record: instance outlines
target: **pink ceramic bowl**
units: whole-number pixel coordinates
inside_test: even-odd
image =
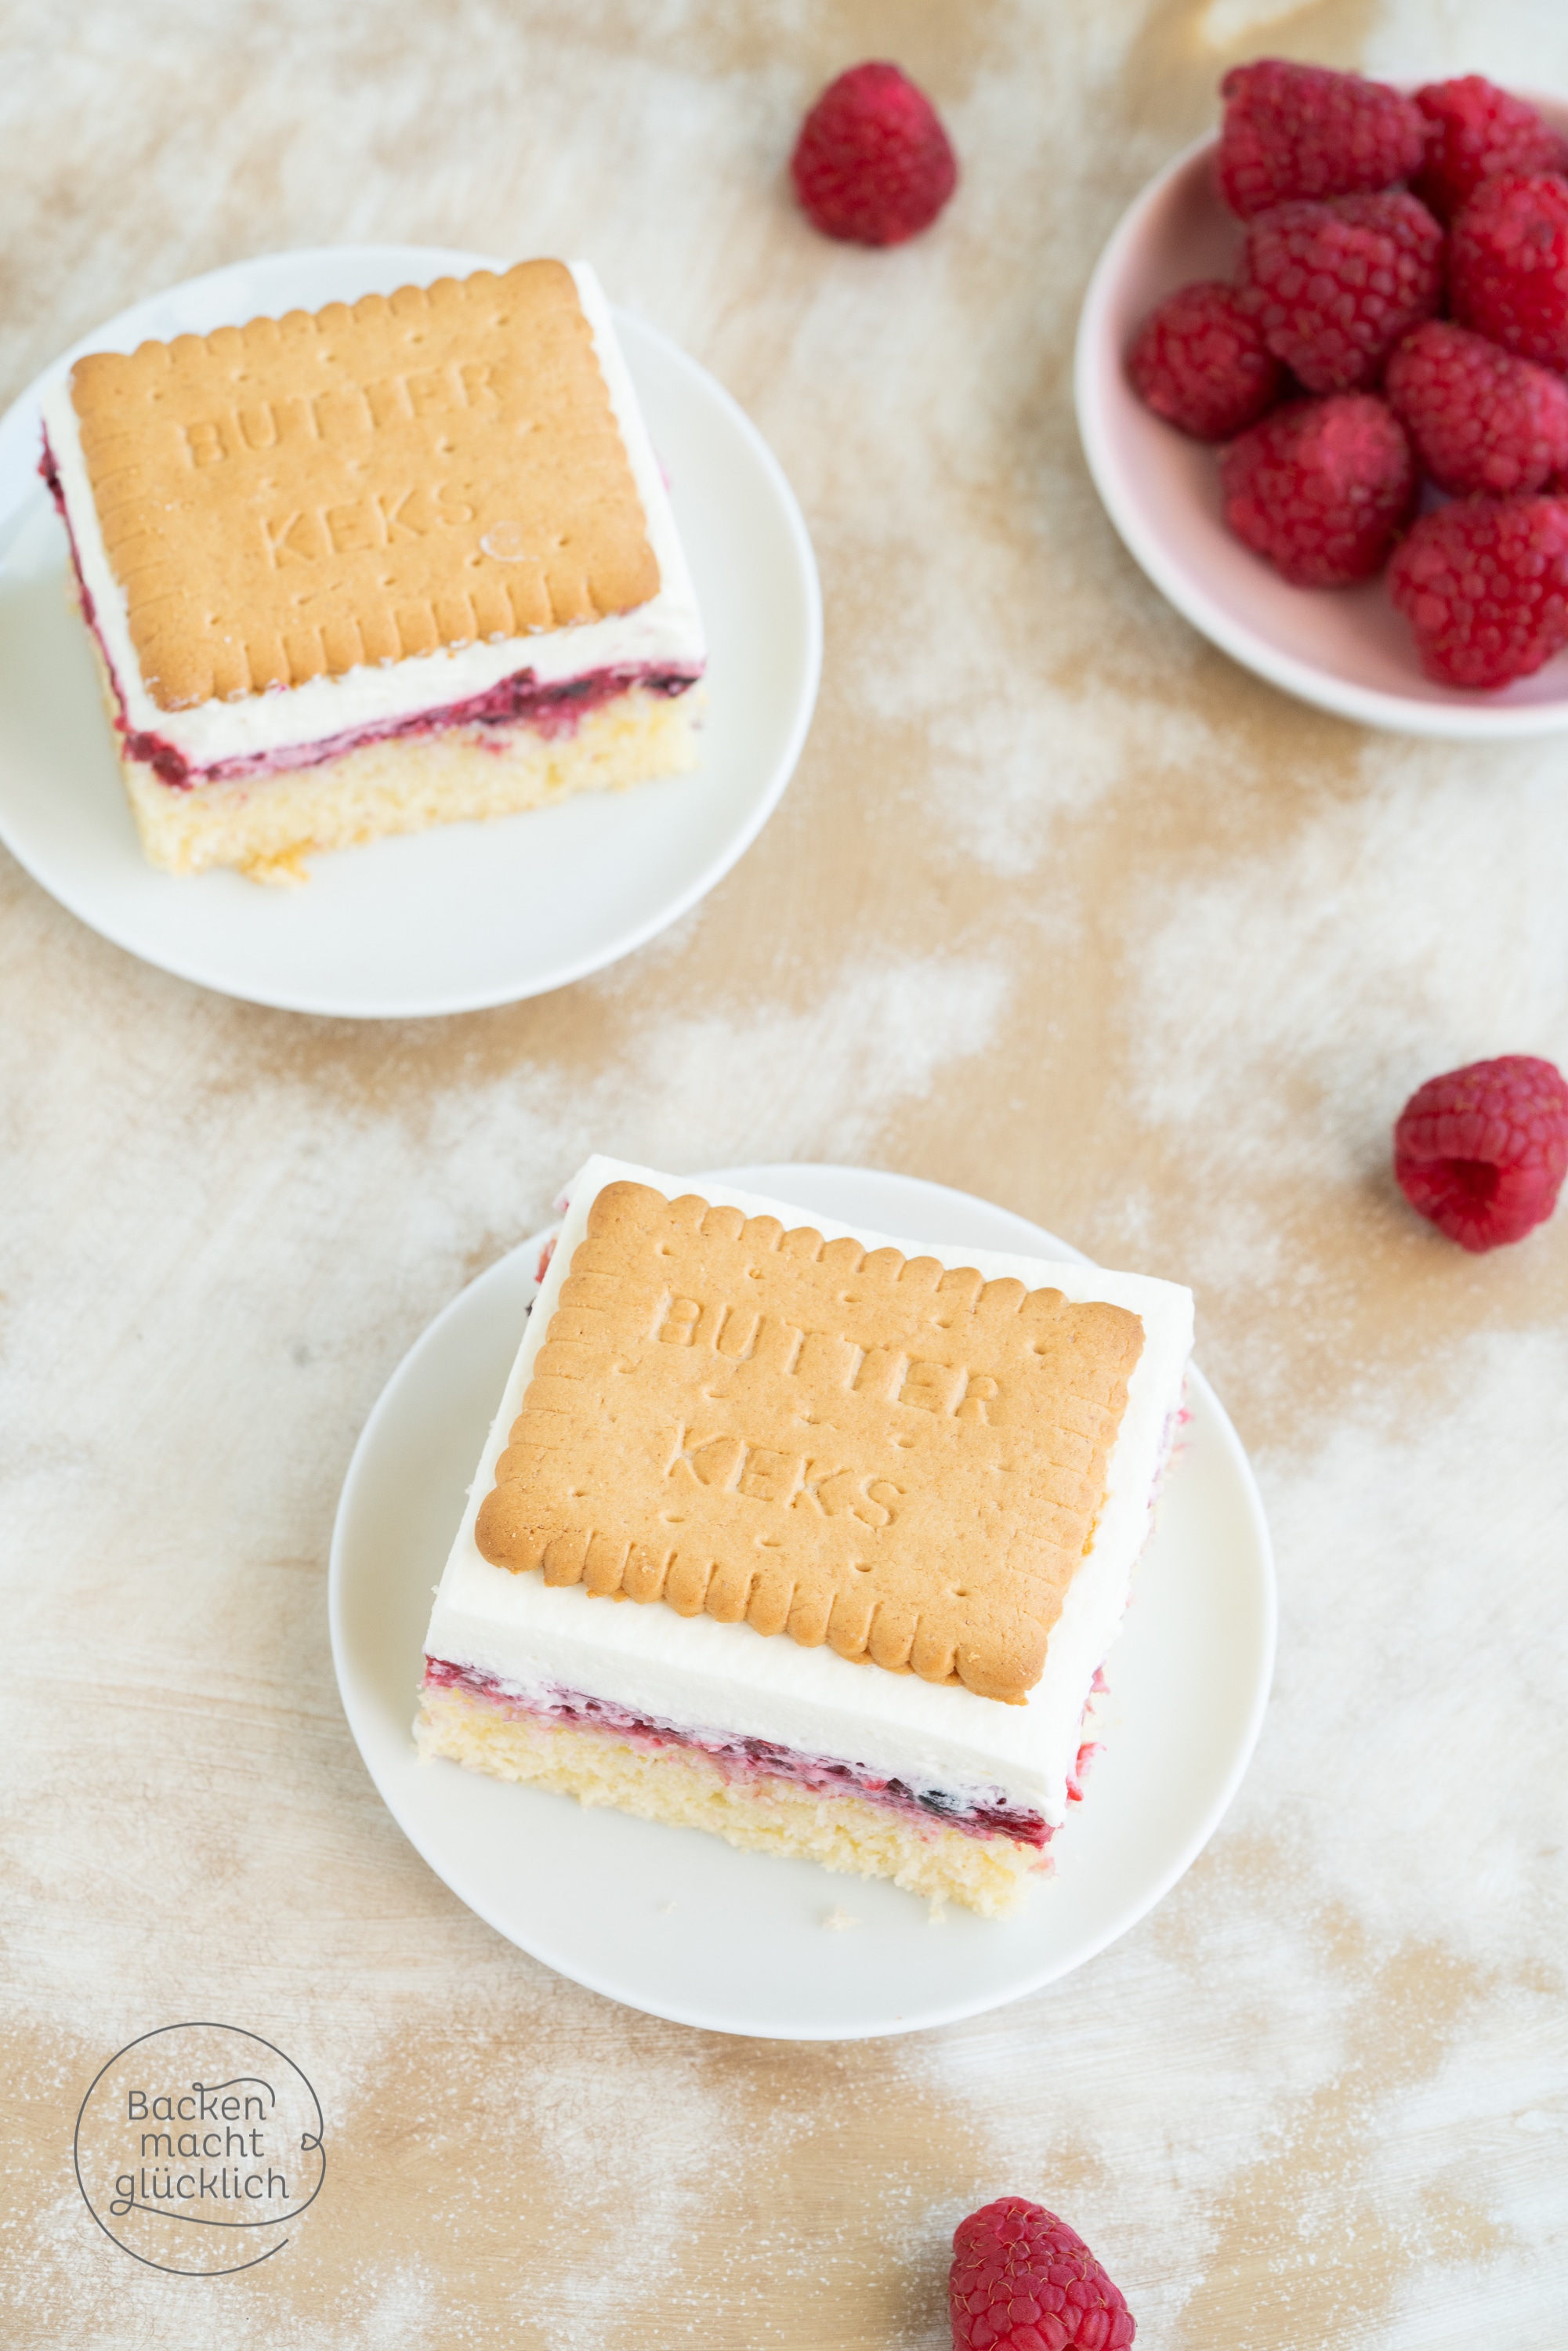
[[[1317,590],[1292,588],[1223,527],[1215,449],[1189,439],[1144,408],[1126,376],[1125,359],[1140,326],[1155,304],[1186,282],[1232,276],[1243,232],[1212,187],[1212,136],[1178,155],[1138,196],[1113,235],[1092,276],[1081,315],[1074,365],[1078,423],[1092,476],[1116,529],[1147,576],[1186,619],[1239,663],[1307,702],[1377,727],[1453,739],[1501,740],[1568,729],[1568,654],[1559,655],[1535,674],[1491,695],[1446,688],[1423,677],[1407,626],[1392,607],[1384,577],[1353,589]],[[1559,123],[1568,122],[1563,102],[1536,101]]]

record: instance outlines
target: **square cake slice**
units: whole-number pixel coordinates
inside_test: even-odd
[[[587,265],[541,260],[162,343],[82,357],[45,398],[43,465],[69,533],[81,611],[96,648],[124,781],[148,857],[175,873],[230,865],[261,880],[298,879],[306,854],[390,833],[534,808],[587,789],[623,786],[689,768],[705,653],[703,627],[667,494],[601,290]]]
[[[1192,1327],[1191,1293],[1163,1280],[955,1249],[913,1254],[882,1236],[800,1216],[780,1203],[594,1157],[570,1186],[568,1213],[486,1443],[431,1615],[416,1738],[423,1754],[854,1873],[998,1916],[1015,1907],[1075,1795],[1088,1702],[1122,1617],[1179,1414]]]

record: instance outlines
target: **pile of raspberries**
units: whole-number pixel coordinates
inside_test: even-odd
[[[1194,283],[1167,298],[1144,325],[1128,360],[1133,383],[1148,406],[1184,432],[1218,444],[1226,523],[1294,585],[1326,589],[1367,580],[1388,563],[1392,601],[1411,625],[1425,674],[1447,686],[1491,690],[1536,671],[1568,642],[1568,141],[1531,107],[1478,75],[1423,87],[1412,98],[1359,76],[1265,58],[1228,74],[1216,168],[1219,193],[1247,227],[1236,283]]]

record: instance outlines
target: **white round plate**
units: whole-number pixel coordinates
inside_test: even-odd
[[[709,374],[643,319],[618,311],[617,329],[671,492],[709,635],[709,664],[701,764],[695,773],[497,821],[443,828],[316,858],[306,888],[263,889],[229,872],[173,878],[144,862],[122,790],[85,632],[65,604],[66,537],[37,475],[39,392],[84,350],[136,344],[502,264],[466,251],[415,246],[363,246],[280,254],[225,268],[132,307],[83,340],[43,374],[0,423],[0,838],[36,879],[81,920],[143,960],[226,994],[292,1010],[359,1018],[439,1015],[517,1000],[569,984],[640,946],[694,905],[741,856],[772,810],[796,766],[815,703],[821,660],[821,601],[811,549],[797,504],[777,461],[743,412]]]
[[[1568,729],[1568,654],[1560,654],[1533,675],[1489,694],[1444,687],[1422,675],[1409,627],[1391,605],[1385,577],[1340,590],[1294,588],[1227,530],[1222,516],[1216,450],[1180,433],[1143,406],[1126,376],[1126,356],[1145,317],[1164,298],[1192,280],[1232,277],[1244,233],[1213,188],[1211,136],[1178,154],[1136,197],[1104,248],[1085,296],[1076,340],[1075,392],[1078,423],[1091,475],[1116,531],[1152,582],[1189,622],[1239,663],[1306,702],[1385,730],[1458,740],[1499,741]],[[1563,102],[1532,99],[1551,118],[1568,128]]]
[[[697,1831],[671,1828],[415,1758],[411,1733],[431,1600],[533,1294],[541,1234],[488,1270],[434,1320],[391,1379],[359,1440],[339,1504],[330,1565],[331,1641],[345,1711],[368,1768],[395,1819],[439,1877],[497,1931],[568,1977],[643,2011],[714,2031],[797,2040],[862,2038],[948,2022],[1010,2001],[1077,1967],[1130,1928],[1187,1869],[1217,1826],[1239,1782],[1259,1732],[1272,1670],[1276,1601],[1270,1539],[1250,1468],[1228,1417],[1201,1375],[1191,1375],[1191,1419],[1110,1666],[1110,1727],[1081,1805],[1055,1841],[1056,1873],[1031,1887],[1020,1916],[999,1923],[954,1909],[934,1925],[922,1901],[884,1883],[829,1875],[811,1864],[740,1852]],[[776,1165],[709,1172],[709,1177],[912,1241],[1072,1257],[1080,1254],[1019,1217],[969,1196],[908,1177],[836,1166]]]

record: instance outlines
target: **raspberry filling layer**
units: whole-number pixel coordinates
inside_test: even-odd
[[[528,1695],[477,1669],[427,1656],[424,1680],[426,1689],[463,1689],[511,1715],[608,1733],[645,1750],[690,1749],[705,1753],[728,1779],[779,1779],[824,1796],[858,1796],[926,1824],[936,1822],[980,1838],[999,1835],[1037,1849],[1044,1847],[1054,1832],[1039,1813],[1010,1803],[1001,1789],[965,1792],[881,1775],[863,1764],[813,1756],[764,1740],[688,1728],[641,1715],[603,1698],[556,1687]],[[1071,1792],[1075,1800],[1081,1792],[1078,1782],[1091,1752],[1088,1745],[1080,1750]]]
[[[558,684],[541,684],[531,669],[518,670],[483,693],[396,718],[372,722],[311,741],[196,766],[162,735],[129,726],[123,692],[104,639],[83,573],[55,461],[46,439],[39,468],[67,528],[84,622],[97,643],[118,703],[115,723],[129,757],[150,766],[163,783],[176,789],[191,789],[205,784],[242,781],[319,765],[371,743],[430,736],[455,728],[499,729],[525,726],[551,740],[568,737],[588,714],[634,688],[674,699],[700,680],[701,667],[647,664],[608,666]]]

